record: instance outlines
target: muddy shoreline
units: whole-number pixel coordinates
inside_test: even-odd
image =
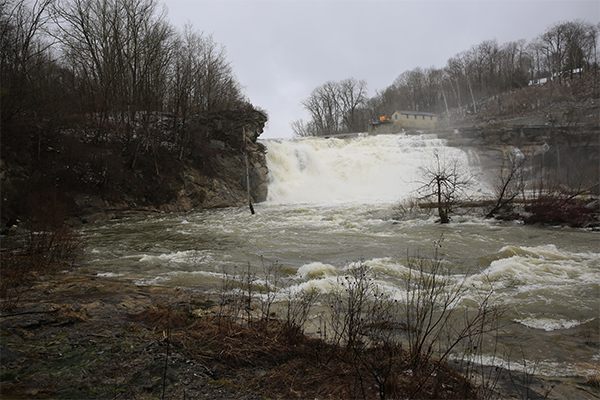
[[[231,374],[192,358],[174,342],[170,346],[167,334],[159,329],[132,321],[131,316],[159,305],[174,310],[184,311],[189,315],[207,313],[215,303],[216,297],[206,288],[192,288],[149,286],[141,286],[131,282],[111,278],[66,273],[41,278],[28,290],[24,292],[17,308],[0,314],[1,339],[0,343],[1,369],[0,395],[4,398],[163,398],[260,399],[265,397],[256,390],[247,390],[235,383],[241,374],[245,374],[243,381],[252,380],[247,376],[258,372],[249,369]],[[551,379],[501,371],[497,385],[499,391],[488,398],[521,398],[525,395],[533,399],[600,399],[598,390],[587,385],[584,377]]]
[[[160,398],[261,399],[261,395],[249,393],[225,381],[219,381],[205,365],[185,356],[182,349],[172,348],[169,354],[166,385],[162,385],[165,360],[166,339],[162,332],[131,321],[128,316],[143,311],[158,303],[166,304],[176,309],[198,309],[211,302],[204,290],[151,286],[139,286],[126,281],[75,274],[61,274],[44,278],[24,293],[18,308],[0,315],[2,337],[0,348],[2,366],[2,381],[0,392],[3,398],[57,398],[74,399],[97,398]]]

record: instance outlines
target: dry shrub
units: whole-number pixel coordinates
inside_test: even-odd
[[[4,310],[11,310],[17,307],[19,301],[24,292],[32,286],[36,275],[30,258],[14,251],[2,251],[0,255],[0,296],[2,299],[2,303],[0,303],[0,308]]]
[[[65,260],[61,258],[57,258],[42,252],[31,252],[27,249],[13,249],[0,252],[0,297],[2,300],[0,304],[0,308],[4,310],[11,310],[17,307],[22,295],[30,289],[40,275],[52,273],[68,267],[69,263]]]
[[[50,273],[72,266],[85,247],[86,240],[79,232],[64,222],[72,215],[73,206],[69,197],[56,189],[41,186],[38,188],[24,191],[24,198],[23,213],[25,220],[23,227],[27,233],[20,237],[12,238],[11,246],[0,253],[0,295],[3,299],[0,309],[12,309],[16,307],[23,293],[32,286],[34,282],[39,275]]]
[[[429,212],[419,206],[419,200],[414,197],[407,197],[399,202],[393,206],[393,212],[392,219],[399,221],[414,219],[419,217],[428,213]]]
[[[313,289],[308,289],[293,293],[288,291],[285,303],[286,317],[281,329],[281,333],[291,342],[295,342],[304,338],[304,328],[309,317],[311,310],[318,300],[320,295],[318,291]]]
[[[258,366],[280,361],[291,349],[279,334],[281,327],[279,321],[271,321],[260,326],[254,325],[241,325],[218,316],[204,317],[192,325],[188,330],[199,346],[210,353],[219,354],[219,360],[223,361],[232,366]]]
[[[550,193],[552,194],[542,195],[535,199],[526,209],[532,215],[526,219],[526,223],[535,223],[552,224],[567,225],[571,227],[585,227],[595,224],[595,218],[594,214],[597,210],[587,207],[585,203],[579,199],[556,193]]]
[[[205,360],[210,359],[222,369],[238,375],[236,382],[251,389],[276,398],[303,398],[330,397],[336,392],[335,398],[352,397],[347,389],[346,373],[341,372],[343,368],[334,367],[330,368],[319,361],[322,353],[330,352],[330,346],[320,340],[299,334],[292,337],[281,333],[285,323],[271,320],[267,326],[241,325],[232,322],[228,324],[219,316],[208,316],[194,323],[188,330],[189,335],[186,347]],[[243,370],[264,371],[261,376],[251,373],[244,374]],[[226,324],[229,329],[223,329]]]
[[[81,308],[77,310],[72,307],[73,306],[67,305],[62,305],[58,311],[57,319],[63,323],[67,323],[84,322],[88,320],[87,312],[85,308]]]
[[[158,303],[139,313],[129,315],[129,319],[136,322],[142,322],[156,329],[167,330],[183,327],[187,325],[187,314],[181,311],[177,311],[173,310],[162,303]]]
[[[586,380],[585,384],[592,387],[596,389],[600,389],[600,374],[597,373],[593,375],[588,377]]]
[[[199,359],[215,374],[215,379],[225,377],[237,385],[273,398],[363,398],[367,399],[402,398],[415,391],[417,383],[413,372],[409,369],[407,353],[399,347],[392,348],[384,346],[368,348],[356,348],[356,352],[344,351],[345,343],[342,347],[296,332],[290,338],[286,321],[269,321],[268,326],[252,324],[241,325],[226,317],[215,315],[206,316],[187,328],[185,332],[177,335],[177,339],[188,352],[188,357]],[[436,375],[420,388],[413,398],[474,398],[474,392],[461,376],[449,367],[429,365],[438,369]],[[375,381],[378,374],[388,376],[384,383]],[[385,385],[384,391],[378,387],[381,383]]]
[[[55,188],[42,186],[25,192],[26,197],[24,214],[26,218],[25,226],[27,234],[22,248],[26,254],[39,257],[39,268],[44,268],[57,263],[73,264],[85,245],[85,239],[66,222],[74,213],[75,206],[73,200],[65,193]]]

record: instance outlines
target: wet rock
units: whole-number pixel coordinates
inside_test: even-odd
[[[14,348],[8,347],[0,347],[0,359],[3,365],[8,365],[14,363],[18,363],[20,359],[26,356],[26,352]]]

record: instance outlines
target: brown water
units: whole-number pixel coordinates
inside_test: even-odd
[[[407,252],[433,253],[433,241],[443,238],[440,253],[455,284],[465,283],[469,289],[461,301],[465,304],[479,297],[493,286],[495,290],[492,301],[507,308],[501,323],[500,349],[495,357],[490,351],[480,360],[487,364],[509,366],[514,370],[525,370],[535,364],[536,374],[551,377],[588,376],[599,372],[600,233],[577,229],[531,226],[486,220],[478,216],[458,216],[448,225],[435,224],[433,216],[421,215],[396,221],[394,206],[414,189],[419,167],[433,152],[444,148],[443,143],[427,137],[402,140],[383,137],[376,141],[364,139],[350,142],[317,140],[299,141],[279,141],[267,143],[271,177],[269,201],[255,206],[256,215],[251,215],[247,208],[229,208],[114,221],[87,226],[85,231],[91,237],[84,272],[121,277],[151,284],[206,287],[216,286],[222,280],[224,271],[250,266],[258,273],[264,263],[279,262],[285,277],[280,283],[279,292],[310,287],[326,293],[336,285],[336,277],[345,272],[350,262],[363,259],[381,287],[394,297],[402,301]],[[452,154],[460,156],[473,169],[472,156],[453,149]],[[488,190],[484,182],[472,189],[476,193]]]

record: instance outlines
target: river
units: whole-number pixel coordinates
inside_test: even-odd
[[[490,283],[494,288],[493,302],[503,305],[506,311],[502,318],[500,344],[504,355],[488,358],[489,363],[523,370],[535,364],[535,374],[550,377],[588,376],[598,373],[600,354],[598,346],[599,326],[600,262],[599,233],[581,229],[533,226],[484,219],[479,212],[454,216],[450,224],[438,225],[433,214],[399,212],[398,203],[411,197],[422,184],[421,172],[436,156],[454,160],[477,176],[483,171],[476,154],[445,146],[444,142],[432,136],[382,136],[346,140],[327,139],[265,140],[270,177],[268,201],[255,205],[256,214],[252,216],[247,207],[195,211],[142,218],[115,220],[86,226],[85,232],[89,237],[89,250],[81,272],[136,280],[141,283],[209,288],[216,288],[226,272],[249,266],[258,272],[265,263],[279,262],[284,276],[280,287],[315,288],[326,293],[352,261],[364,260],[384,289],[392,296],[401,296],[407,254],[433,254],[434,242],[442,240],[440,252],[449,274],[469,288],[464,299],[477,298]],[[490,194],[491,183],[482,181],[469,188],[471,196]]]

